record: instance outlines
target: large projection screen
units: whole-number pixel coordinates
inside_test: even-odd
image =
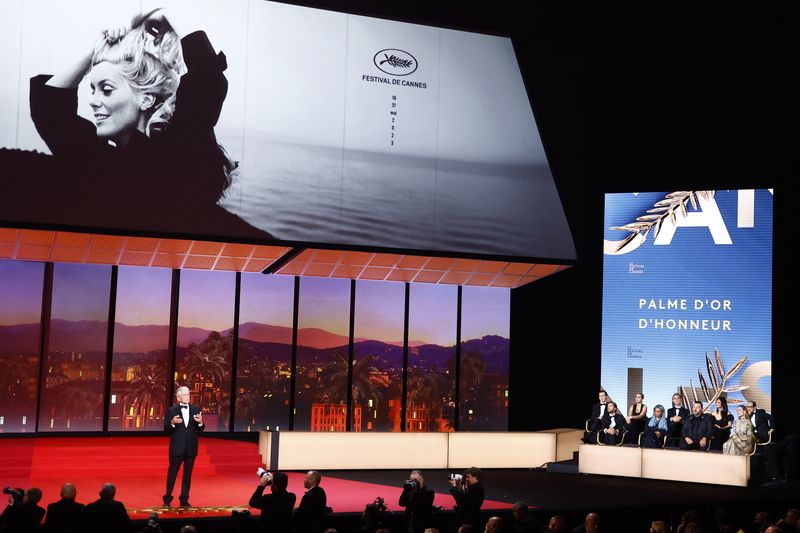
[[[385,20],[260,0],[211,0],[184,2],[142,0],[61,2],[56,0],[6,0],[0,6],[0,43],[4,48],[0,98],[0,161],[4,168],[0,223],[52,225],[249,240],[363,246],[529,258],[573,260],[575,251],[510,38]],[[106,94],[108,78],[120,69],[111,43],[89,59],[86,54],[103,41],[102,29],[131,23],[133,15],[167,7],[143,24],[142,42],[154,45],[157,67],[182,76],[176,89],[138,85],[133,91],[121,81]],[[93,65],[71,95],[52,88],[80,60]],[[104,97],[128,92],[133,118],[105,103]],[[160,13],[177,32],[184,62],[174,59]],[[173,117],[162,122],[151,117],[169,109],[175,94]],[[201,39],[187,39],[195,28],[205,32],[212,49]],[[231,172],[222,171],[226,163],[239,166]],[[233,180],[220,198],[228,174]],[[143,105],[139,93],[152,95]],[[222,156],[215,139],[230,157]]]
[[[773,189],[701,191],[607,194],[605,198],[602,352],[601,384],[626,414],[636,392],[643,392],[650,415],[655,404],[670,408],[672,395],[682,389],[690,403],[697,397],[705,406],[719,395],[727,397],[729,409],[735,414],[735,406],[754,400],[759,407],[771,411],[771,361]]]

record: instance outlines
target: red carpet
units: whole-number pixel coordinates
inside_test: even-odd
[[[69,480],[78,487],[78,501],[85,503],[95,500],[102,483],[111,482],[117,486],[117,499],[125,503],[132,518],[146,518],[153,509],[164,518],[178,515],[176,510],[166,513],[160,508],[168,463],[168,437],[121,437],[0,439],[0,484],[25,488],[36,486],[44,492],[42,507],[59,499],[60,486]],[[203,438],[194,469],[190,501],[195,508],[188,511],[181,511],[181,515],[211,516],[230,515],[232,508],[247,508],[247,503],[258,482],[255,471],[262,463],[255,443]],[[323,472],[322,487],[326,490],[329,505],[336,512],[362,512],[365,505],[381,495],[391,510],[400,510],[397,501],[401,490],[396,486],[361,482],[329,477]],[[289,491],[303,497],[303,473],[289,472]],[[450,495],[437,493],[435,504],[451,509],[454,501]],[[512,507],[509,503],[486,500],[483,509],[506,509]],[[173,493],[176,498],[180,490],[180,473]]]

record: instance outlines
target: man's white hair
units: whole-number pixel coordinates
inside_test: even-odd
[[[175,393],[176,396],[182,392],[184,391],[186,392],[190,392],[190,391],[189,387],[185,386],[179,386]]]

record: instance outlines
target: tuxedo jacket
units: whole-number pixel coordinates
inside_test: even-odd
[[[169,456],[185,456],[192,457],[197,455],[198,451],[198,439],[199,433],[205,429],[205,425],[201,426],[195,421],[193,417],[201,412],[200,408],[195,405],[189,404],[189,421],[187,426],[182,422],[173,427],[171,421],[174,416],[181,416],[181,409],[179,405],[173,405],[166,410],[164,421],[164,429],[170,436]]]
[[[601,404],[598,402],[593,405],[591,417],[594,421],[600,418],[601,413]],[[607,412],[608,411],[603,411],[603,416],[605,416]],[[606,405],[607,404],[602,404],[602,405]]]
[[[768,438],[768,432],[772,425],[771,416],[763,409],[755,409],[754,413],[755,417],[755,420],[753,424],[755,435],[759,441],[766,441]],[[753,420],[751,416],[751,421]]]
[[[623,430],[627,428],[626,419],[618,411],[614,416],[615,423],[615,427],[619,432],[621,434]],[[603,430],[611,427],[611,423],[612,417],[606,413],[602,420],[602,428]]]

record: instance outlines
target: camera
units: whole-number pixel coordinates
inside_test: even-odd
[[[451,481],[455,481],[459,483],[463,482],[463,474],[451,473],[452,474],[448,474],[448,479]]]
[[[403,489],[406,490],[418,490],[419,488],[419,482],[415,479],[409,479],[411,480],[406,480],[403,485]]]
[[[20,488],[13,488],[8,486],[3,489],[3,494],[7,494],[11,496],[14,504],[20,504],[24,496],[24,490]]]
[[[256,472],[259,477],[260,478],[264,478],[262,477],[267,476],[267,486],[271,485],[273,480],[273,476],[272,473],[267,471],[263,468],[259,467]]]
[[[384,513],[388,512],[388,508],[385,504],[385,499],[379,496],[377,497],[376,497],[373,503],[376,506],[379,513]]]

